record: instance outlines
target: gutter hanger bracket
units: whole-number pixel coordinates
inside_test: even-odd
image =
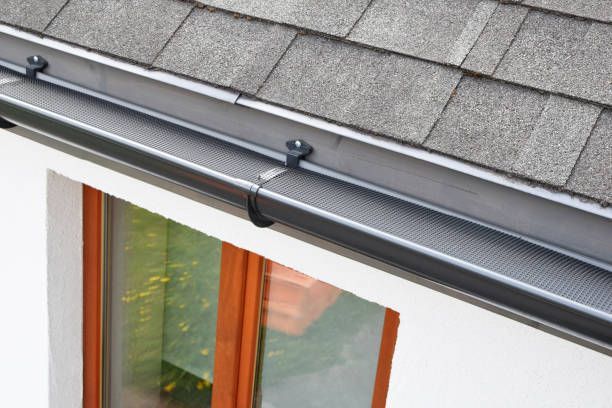
[[[246,205],[249,218],[254,225],[261,228],[265,228],[274,224],[274,222],[269,220],[262,216],[257,207],[256,199],[260,188],[269,181],[287,172],[287,169],[282,167],[274,167],[258,175],[257,177],[259,184],[253,184],[248,193]]]
[[[291,140],[286,142],[286,145],[289,150],[287,154],[285,162],[285,166],[291,168],[298,168],[300,160],[312,153],[313,149],[311,145],[303,141],[298,139],[299,140]]]
[[[31,79],[35,79],[38,73],[42,71],[49,63],[42,57],[38,55],[34,55],[27,58],[26,72],[26,76]]]
[[[16,125],[0,117],[0,129],[7,129],[11,128],[16,127]]]
[[[260,213],[256,202],[258,190],[262,187],[259,185],[253,185],[250,190],[247,197],[246,204],[248,216],[251,222],[256,226],[260,228],[265,228],[269,227],[275,223],[267,219]]]

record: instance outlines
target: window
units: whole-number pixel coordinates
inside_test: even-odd
[[[256,407],[367,407],[372,400],[385,312],[385,308],[268,260],[266,264],[262,323],[256,396]]]
[[[84,264],[84,305],[85,407],[273,407],[384,406],[398,319],[396,313],[253,253],[236,247],[118,199],[108,197],[86,186],[84,194],[85,243]]]

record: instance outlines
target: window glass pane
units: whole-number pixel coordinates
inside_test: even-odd
[[[376,374],[382,331],[386,309],[327,284],[275,263],[267,262],[265,281],[258,375],[255,398],[256,406],[267,408],[280,407],[367,407],[371,404]]]
[[[111,407],[210,407],[212,390],[221,244],[218,240],[118,199],[112,199],[110,218],[110,280],[110,333],[108,381]]]

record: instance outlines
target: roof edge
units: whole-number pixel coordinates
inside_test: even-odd
[[[612,208],[605,208],[562,192],[555,192],[539,186],[534,186],[481,167],[335,124],[193,80],[131,64],[53,39],[42,37],[0,24],[0,59],[6,67],[23,72],[27,55],[41,55],[50,62],[41,79],[78,90],[205,133],[278,160],[285,154],[285,142],[290,139],[304,139],[316,149],[303,164],[304,168],[354,182],[385,193],[405,197],[441,211],[484,224],[589,261],[612,264],[612,256],[604,244],[612,232]],[[165,98],[153,97],[163,93]]]
[[[590,198],[581,199],[565,191],[555,191],[536,181],[529,184],[529,180],[520,177],[512,178],[501,172],[497,172],[484,167],[411,145],[399,143],[398,141],[364,132],[329,122],[323,119],[311,116],[244,95],[240,95],[235,103],[244,106],[267,113],[351,139],[420,160],[476,177],[545,199],[610,219],[612,219],[612,207],[604,207]]]

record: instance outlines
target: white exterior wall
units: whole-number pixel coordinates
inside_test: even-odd
[[[244,220],[91,163],[77,159],[0,129],[0,248],[2,280],[0,287],[0,381],[3,391],[0,397],[0,406],[57,407],[80,407],[81,335],[81,240],[80,183],[84,183],[238,246],[249,249],[362,297],[399,311],[400,323],[387,404],[396,407],[612,407],[612,358],[496,314],[269,229],[259,229]]]

